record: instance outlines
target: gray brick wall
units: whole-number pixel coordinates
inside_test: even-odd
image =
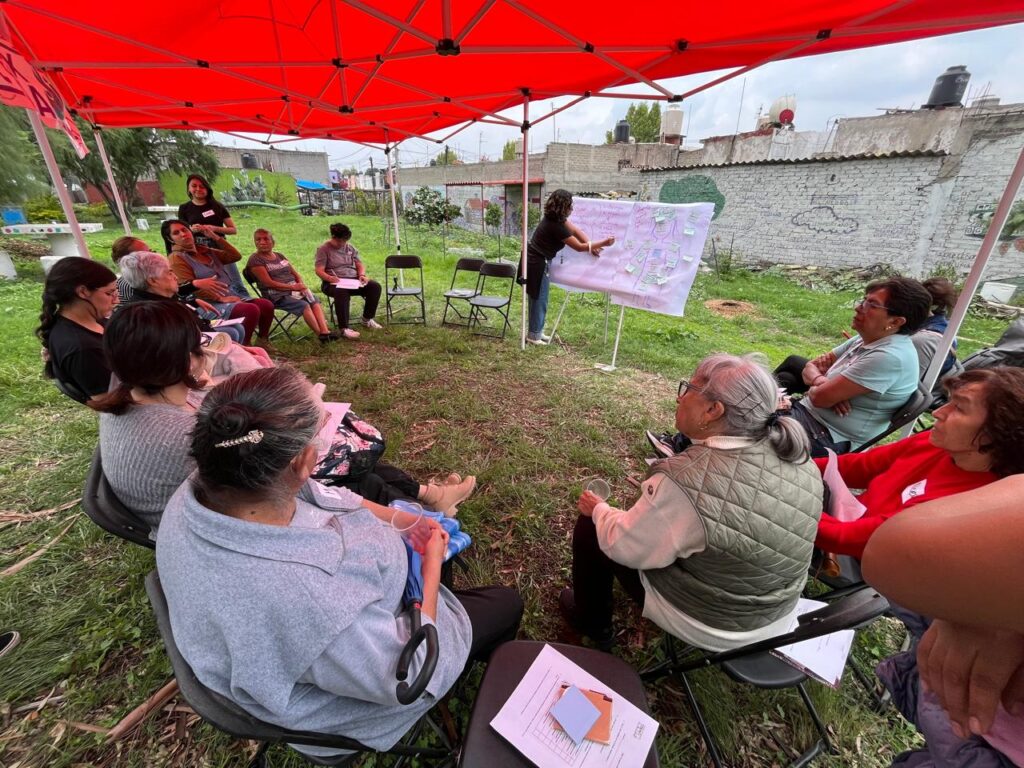
[[[242,154],[250,154],[254,156],[263,170],[286,173],[297,179],[314,181],[330,186],[328,158],[327,153],[271,149],[244,149],[216,146],[211,146],[221,166],[227,168],[237,169],[242,168]]]

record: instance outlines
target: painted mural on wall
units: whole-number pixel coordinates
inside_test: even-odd
[[[996,247],[1000,254],[1007,254],[1011,247],[1020,252],[1024,252],[1024,199],[1016,201],[998,238],[999,242]],[[972,237],[983,238],[989,230],[992,218],[996,209],[996,202],[977,204],[968,214],[968,223],[963,234]]]
[[[683,204],[705,202],[710,202],[714,204],[714,210],[713,219],[717,218],[725,207],[725,197],[719,190],[714,180],[706,175],[692,175],[679,179],[666,181],[662,186],[659,193],[659,202],[677,204]]]
[[[805,228],[817,234],[851,234],[859,228],[859,222],[854,218],[837,214],[833,207],[828,205],[815,206],[796,214],[791,219],[791,223],[795,226]]]

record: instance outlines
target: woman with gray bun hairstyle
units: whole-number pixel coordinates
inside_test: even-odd
[[[190,443],[197,470],[178,490],[164,512],[157,547],[157,564],[177,645],[201,682],[260,719],[286,728],[344,735],[378,751],[390,748],[458,679],[470,659],[486,661],[495,646],[515,637],[523,607],[517,592],[501,586],[451,592],[439,583],[448,537],[437,523],[378,505],[365,505],[345,489],[327,488],[309,480],[317,455],[316,438],[325,414],[323,404],[303,374],[283,366],[238,374],[212,389],[200,407]],[[410,563],[399,529],[414,528],[407,540],[422,554],[422,620],[438,630],[438,663],[422,696],[406,706],[397,701],[395,672],[399,656],[412,634],[409,619],[400,609]],[[338,751],[302,746],[303,753],[323,757]],[[417,678],[422,658],[418,654],[409,671],[410,680]]]
[[[720,652],[787,631],[806,578],[822,503],[822,482],[809,456],[809,437],[793,418],[777,415],[778,388],[760,356],[713,354],[699,364],[692,378],[679,383],[675,424],[693,442],[685,451],[654,463],[641,487],[641,496],[629,510],[616,509],[589,491],[582,493],[573,540],[573,589],[563,590],[558,603],[575,629],[606,648],[612,644],[612,578],[617,578],[633,600],[643,606],[644,616],[689,644]]]

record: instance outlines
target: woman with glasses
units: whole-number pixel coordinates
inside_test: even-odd
[[[86,403],[90,398],[107,392],[110,382],[110,369],[104,356],[102,342],[107,320],[118,303],[119,297],[115,274],[105,266],[88,258],[68,257],[58,261],[48,273],[43,292],[39,326],[35,331],[42,343],[45,377],[56,380],[61,391],[79,402]]]
[[[919,379],[919,358],[910,336],[920,328],[929,316],[932,298],[922,284],[913,279],[897,277],[871,283],[866,288],[864,298],[857,302],[851,326],[859,335],[812,360],[791,355],[775,372],[779,383],[790,395],[806,391],[806,396],[792,406],[791,415],[802,424],[811,439],[813,457],[824,456],[828,447],[840,454],[854,449],[884,430],[893,415],[915,392]]]
[[[690,436],[693,444],[682,453],[654,463],[641,488],[641,496],[628,511],[613,507],[588,490],[578,501],[579,516],[573,534],[573,588],[562,591],[558,603],[574,628],[607,649],[612,643],[613,578],[617,578],[631,598],[643,607],[643,615],[686,643],[712,650],[726,650],[788,631],[806,578],[822,503],[822,484],[814,463],[808,461],[808,437],[794,419],[776,414],[777,392],[776,382],[757,357],[715,354],[700,362],[691,380],[680,383],[675,422],[679,431]]]

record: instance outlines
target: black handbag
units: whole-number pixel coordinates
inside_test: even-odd
[[[329,485],[342,482],[357,481],[374,469],[385,450],[385,442],[381,433],[373,426],[350,411],[343,418],[339,424],[328,453],[315,467],[311,477]]]

